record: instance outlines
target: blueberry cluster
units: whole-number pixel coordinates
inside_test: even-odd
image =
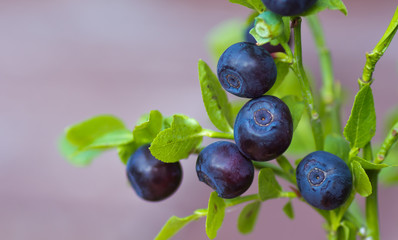
[[[244,193],[251,186],[254,176],[254,167],[252,161],[267,161],[277,158],[285,152],[291,143],[293,134],[293,120],[288,106],[279,98],[264,94],[274,86],[277,75],[277,70],[275,62],[269,52],[283,51],[280,45],[271,49],[272,45],[257,46],[254,38],[246,32],[246,42],[240,42],[232,45],[221,55],[217,67],[217,73],[221,86],[230,93],[237,96],[250,99],[240,110],[235,120],[234,129],[234,142],[220,141],[211,144],[204,148],[197,157],[196,170],[198,178],[217,192],[221,198],[234,198]],[[317,208],[327,210],[331,210],[343,205],[351,193],[352,185],[352,175],[346,163],[340,158],[330,153],[322,151],[316,151],[306,156],[298,165],[296,171],[297,186],[302,196],[308,203]],[[129,159],[127,165],[127,176],[132,186],[138,195],[145,200],[154,201],[162,200],[173,194],[180,185],[182,177],[182,171],[180,163],[165,163],[158,160],[148,150],[149,145],[143,145]],[[289,16],[301,14],[314,4],[316,0],[262,0],[268,9],[284,16]]]
[[[264,95],[275,83],[277,72],[275,62],[267,50],[251,42],[240,42],[231,46],[223,53],[218,62],[217,73],[220,83],[225,90],[239,97],[252,98],[241,109],[236,118],[234,126],[234,135],[235,143],[221,141],[211,144],[200,152],[196,165],[196,169],[199,180],[205,183],[215,190],[221,198],[233,198],[239,196],[249,188],[253,180],[254,168],[251,160],[258,161],[266,161],[276,158],[286,151],[291,142],[293,131],[292,118],[288,107],[283,101],[274,96]]]

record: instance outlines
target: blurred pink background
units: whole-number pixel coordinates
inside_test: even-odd
[[[140,115],[158,108],[163,114],[183,113],[195,118],[204,126],[211,128],[202,102],[196,67],[199,57],[211,63],[205,44],[205,36],[213,26],[231,17],[245,18],[249,12],[246,8],[221,0],[184,1],[86,0],[32,1],[22,0],[12,1],[2,0],[0,6],[0,238],[9,240],[30,239],[40,240],[93,239],[99,240],[114,239],[152,239],[171,215],[186,216],[198,208],[206,208],[210,189],[198,181],[194,170],[195,156],[183,161],[184,180],[177,193],[163,202],[153,203],[140,200],[128,185],[124,168],[115,151],[106,152],[88,168],[74,168],[60,156],[56,147],[57,140],[65,126],[98,114],[107,113],[117,115],[132,127]],[[365,52],[370,51],[382,35],[397,5],[396,0],[373,1],[369,0],[347,0],[348,17],[336,11],[325,11],[321,15],[328,44],[332,52],[336,76],[347,90],[352,92],[357,90],[357,81],[365,61]],[[245,236],[239,234],[235,227],[240,206],[228,212],[217,239],[325,239],[321,218],[306,205],[296,200],[293,201],[296,217],[295,221],[288,220],[281,210],[286,200],[270,200],[263,204],[256,229],[252,234]],[[398,101],[398,41],[396,38],[376,68],[374,89],[378,119]],[[397,188],[380,188],[381,239],[397,239],[398,233],[398,193]],[[303,48],[306,65],[313,71],[318,82],[320,77],[315,49],[308,28],[303,24]],[[172,239],[206,239],[203,219],[189,225]],[[352,100],[350,95],[344,117],[347,119]],[[381,136],[382,124],[380,120],[377,136]],[[256,192],[255,183],[249,192]]]

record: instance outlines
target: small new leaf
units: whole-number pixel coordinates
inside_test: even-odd
[[[294,131],[297,127],[300,121],[302,116],[305,109],[305,105],[304,102],[297,97],[292,95],[290,95],[282,98],[282,100],[289,108],[290,112],[292,116],[293,122],[293,129]]]
[[[258,176],[259,194],[261,200],[264,201],[269,199],[276,198],[279,196],[282,189],[276,179],[273,171],[269,168],[264,168],[262,169],[261,169]]]
[[[190,222],[197,220],[201,217],[206,215],[207,211],[208,210],[202,209],[205,211],[196,210],[192,215],[182,218],[178,218],[180,217],[173,216],[169,219],[155,238],[155,240],[167,240],[174,236],[179,231],[187,224]]]
[[[222,87],[218,79],[207,64],[203,60],[199,60],[198,64],[198,68],[200,84],[201,88],[203,101],[208,115],[212,123],[220,130],[224,132],[233,132],[233,120],[232,109],[227,97],[226,93]]]
[[[257,219],[259,211],[261,206],[261,202],[257,201],[254,202],[246,205],[241,212],[238,218],[237,227],[240,233],[245,234],[252,232],[256,224]]]
[[[386,164],[377,164],[366,160],[357,156],[356,156],[352,159],[360,163],[363,169],[364,168],[366,170],[379,170],[390,166]]]
[[[372,91],[370,86],[366,85],[358,92],[355,98],[353,107],[347,124],[344,129],[344,135],[350,143],[351,148],[355,147],[362,148],[371,140],[375,133],[376,125],[376,116],[373,97]]]
[[[128,160],[133,153],[141,146],[134,141],[131,142],[127,144],[118,146],[118,153],[119,157],[123,164],[127,165]]]
[[[148,119],[135,127],[133,131],[134,141],[135,141],[140,145],[146,144],[152,142],[153,140],[161,130],[163,125],[163,118],[162,114],[158,111],[156,110],[152,110],[149,114],[149,115]]]
[[[224,199],[218,197],[216,192],[212,192],[210,196],[210,197],[208,205],[208,214],[206,220],[206,232],[207,236],[211,239],[213,239],[217,236],[217,232],[218,230],[221,226],[222,225],[225,213],[225,209],[226,205]]]
[[[173,121],[170,128],[168,128],[160,132],[153,141],[149,149],[154,157],[164,162],[176,162],[182,159],[186,158],[199,146],[202,141],[203,137],[201,134],[202,128],[196,120],[183,115],[178,114],[173,116]]]
[[[293,207],[291,201],[288,201],[283,208],[284,213],[285,213],[288,218],[293,220],[294,218],[294,212]]]
[[[95,158],[101,154],[104,150],[100,149],[80,150],[79,151],[79,147],[75,145],[68,141],[65,135],[63,135],[60,140],[59,143],[58,147],[60,152],[68,161],[71,164],[79,167],[83,167],[89,165],[92,161]]]
[[[369,196],[372,192],[372,187],[367,174],[366,173],[359,162],[355,160],[354,159],[351,163],[354,177],[354,185],[356,190],[361,196],[365,197]]]
[[[66,137],[68,141],[75,145],[82,147],[88,146],[96,140],[104,136],[105,135],[113,132],[127,129],[122,121],[114,116],[110,115],[101,115],[94,117],[87,120],[71,126],[66,129],[65,134],[66,132]]]
[[[117,130],[107,133],[100,137],[95,139],[93,142],[88,145],[83,148],[85,149],[104,148],[108,148],[123,145],[132,141],[133,139],[133,135],[131,131],[127,129],[119,129],[121,130]]]
[[[302,14],[300,15],[305,16],[316,14],[327,9],[332,10],[338,10],[342,12],[343,14],[347,15],[347,9],[342,0],[317,0],[313,6]]]

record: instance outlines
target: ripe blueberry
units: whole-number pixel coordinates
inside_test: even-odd
[[[253,98],[261,96],[271,88],[275,82],[277,73],[276,65],[272,57],[264,48],[260,47],[253,43],[245,42],[237,43],[229,47],[221,56],[218,62],[217,69],[218,79],[225,90],[239,97]]]
[[[291,114],[286,104],[278,98],[273,96],[265,95],[251,100],[244,105],[239,112],[236,118],[234,128],[234,139],[240,151],[250,159],[258,161],[267,161],[275,158],[284,153],[291,143],[293,131],[293,126]]]
[[[273,12],[283,16],[292,16],[301,14],[305,11],[309,9],[313,4],[315,4],[316,0],[262,0],[262,1],[266,7],[268,9]]]
[[[137,195],[146,200],[153,201],[159,201],[168,197],[174,193],[180,185],[182,178],[182,169],[179,162],[173,163],[165,163],[155,158],[149,151],[149,145],[143,145],[132,154],[127,163],[127,176],[131,185],[137,194]]]
[[[200,152],[196,164],[196,170],[199,180],[205,183],[217,192],[220,197],[225,198],[233,198],[238,196],[245,192],[250,186],[253,180],[254,174],[254,168],[252,162],[244,157],[239,151],[237,147],[234,143],[223,141],[219,141],[209,145]]]
[[[302,196],[308,203],[317,208],[327,210],[332,210],[342,205],[346,201],[350,194],[352,187],[352,175],[346,163],[340,158],[330,153],[323,151],[316,151],[306,156],[297,166],[296,173],[297,184]]]
[[[276,52],[285,52],[284,48],[280,45],[281,44],[275,46],[270,44],[271,43],[267,43],[263,45],[260,46],[262,47],[270,53],[270,54]],[[254,22],[246,29],[245,34],[245,41],[248,42],[255,43],[257,42],[253,36],[249,33],[250,31],[254,26]]]

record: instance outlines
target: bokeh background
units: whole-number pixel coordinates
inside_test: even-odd
[[[115,151],[106,152],[88,168],[76,168],[65,161],[57,151],[57,141],[65,126],[102,113],[118,115],[131,128],[141,114],[157,108],[165,115],[183,113],[195,118],[205,127],[211,127],[202,103],[197,73],[197,60],[201,58],[211,63],[211,59],[206,49],[206,34],[217,24],[232,17],[244,19],[250,13],[247,9],[224,0],[183,1],[179,0],[151,0],[147,1],[125,0],[35,0],[1,0],[0,6],[0,239],[22,239],[94,239],[98,240],[113,239],[152,239],[171,215],[186,216],[196,209],[206,207],[210,189],[198,181],[194,170],[195,156],[183,161],[184,180],[177,193],[163,202],[151,203],[139,199],[127,183],[124,167]],[[354,92],[365,61],[365,52],[371,50],[383,33],[397,5],[396,0],[347,0],[348,17],[336,11],[325,11],[320,16],[323,23],[328,45],[332,52],[336,77],[348,92]],[[240,235],[235,226],[240,206],[228,212],[217,239],[324,239],[325,235],[320,217],[307,205],[295,200],[296,219],[292,222],[281,212],[285,200],[270,200],[263,204],[255,232],[246,236]],[[378,120],[398,101],[398,42],[396,38],[376,68],[374,89]],[[398,193],[397,188],[380,188],[381,239],[397,239],[398,233]],[[304,23],[303,32],[304,61],[319,82],[320,78],[317,56],[310,33]],[[203,219],[188,226],[173,239],[206,239]],[[349,94],[343,118],[347,120],[353,97]],[[380,120],[377,135],[380,139],[383,125]],[[254,185],[248,192],[257,191]]]

